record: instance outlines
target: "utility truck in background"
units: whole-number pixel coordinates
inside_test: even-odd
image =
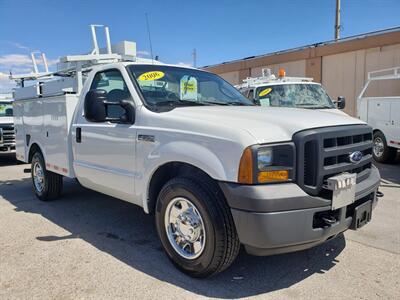
[[[18,160],[31,164],[32,185],[38,198],[45,201],[61,196],[64,177],[75,178],[85,187],[142,206],[145,212],[154,215],[158,234],[167,255],[179,269],[194,277],[205,277],[223,271],[234,261],[242,243],[249,254],[268,255],[303,250],[320,244],[337,236],[348,229],[357,229],[369,222],[377,200],[380,175],[372,163],[372,128],[362,121],[345,115],[301,108],[257,107],[232,86],[217,75],[192,68],[164,64],[154,60],[137,58],[134,43],[126,42],[111,46],[107,27],[105,29],[107,45],[105,51],[98,48],[95,29],[92,25],[94,48],[91,54],[62,57],[56,71],[14,76],[20,87],[15,92],[14,112],[16,131]]]
[[[358,117],[373,127],[373,156],[376,161],[383,163],[392,162],[395,160],[397,153],[400,148],[400,93],[396,96],[383,97],[371,96],[365,96],[371,83],[375,82],[380,82],[392,80],[396,80],[400,86],[400,67],[393,68],[369,72],[366,83],[357,99]]]
[[[244,79],[242,83],[235,86],[241,93],[256,105],[270,107],[276,107],[299,108],[324,110],[340,114],[344,114],[335,108],[342,109],[345,107],[345,97],[338,97],[337,101],[333,102],[320,83],[313,82],[313,78],[303,77],[287,77],[284,69],[279,69],[279,74],[277,78],[269,68],[263,68],[261,77],[249,77]]]
[[[14,129],[12,95],[10,94],[0,94],[0,155],[7,154],[15,153],[15,134]]]

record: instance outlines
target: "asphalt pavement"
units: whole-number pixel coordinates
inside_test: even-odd
[[[156,233],[153,217],[145,214],[140,207],[83,188],[74,180],[66,180],[62,198],[51,202],[42,202],[36,199],[33,193],[29,174],[24,174],[23,169],[30,166],[18,164],[12,157],[0,157],[0,299],[161,299],[189,299],[205,297],[220,298],[239,298],[250,297],[278,299],[400,299],[400,161],[392,165],[379,165],[382,177],[381,191],[385,194],[374,211],[372,221],[358,231],[347,231],[344,235],[315,248],[295,253],[266,257],[253,257],[242,251],[233,265],[223,273],[205,280],[193,279],[177,271],[164,254]]]

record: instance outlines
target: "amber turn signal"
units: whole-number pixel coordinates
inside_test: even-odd
[[[240,162],[238,176],[238,182],[244,184],[252,184],[253,182],[253,158],[252,151],[250,148],[246,148],[243,153]]]
[[[273,171],[267,171],[259,172],[258,175],[258,182],[261,183],[274,182],[281,181],[285,181],[289,180],[289,171],[287,170],[277,170]]]

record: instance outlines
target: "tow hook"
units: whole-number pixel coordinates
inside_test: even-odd
[[[323,222],[324,221],[326,225],[331,226],[337,222],[337,219],[335,217],[331,216],[326,216],[322,217]]]
[[[384,193],[378,190],[376,193],[376,197],[379,197],[380,198],[384,196]]]

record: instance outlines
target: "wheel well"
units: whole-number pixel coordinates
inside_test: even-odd
[[[379,132],[383,134],[383,132],[382,131],[378,129],[374,129],[373,132],[374,135],[376,132]]]
[[[166,182],[175,177],[185,175],[190,175],[191,177],[204,178],[209,180],[213,180],[209,175],[200,169],[192,165],[186,163],[178,162],[170,162],[159,167],[154,173],[151,179],[148,192],[148,205],[149,213],[153,213],[155,209],[156,204],[158,195]]]
[[[33,155],[37,152],[43,153],[42,152],[40,148],[38,145],[39,144],[33,143],[35,144],[32,144],[29,151],[28,162],[31,163]]]

